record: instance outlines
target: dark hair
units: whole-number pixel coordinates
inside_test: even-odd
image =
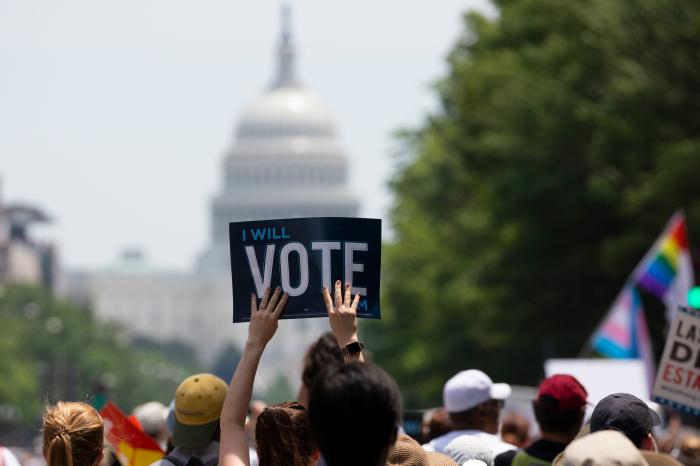
[[[306,411],[303,406],[296,402],[283,402],[268,407],[258,416],[255,429],[255,437],[257,441],[257,452],[260,466],[275,466],[279,465],[302,466],[309,466],[313,461],[313,454],[316,449],[310,430]]]
[[[541,395],[537,400],[533,402],[533,410],[541,431],[548,432],[571,433],[576,432],[580,430],[583,419],[584,410],[562,411],[559,407],[559,401],[551,396]]]
[[[306,352],[304,359],[304,366],[302,374],[302,382],[307,387],[311,387],[314,380],[321,372],[344,364],[344,358],[335,338],[332,333],[326,332],[313,343]]]
[[[383,461],[396,437],[397,427],[401,420],[402,405],[399,390],[394,380],[380,368],[370,363],[353,362],[336,368],[316,379],[310,390],[308,413],[312,431],[324,458],[330,466],[376,465]]]
[[[94,408],[82,402],[59,402],[53,406],[47,406],[43,418],[43,446],[42,451],[48,466],[92,466],[103,452],[104,433],[103,420]]]

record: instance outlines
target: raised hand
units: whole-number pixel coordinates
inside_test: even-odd
[[[288,300],[288,293],[281,294],[281,287],[277,287],[271,297],[270,294],[270,288],[266,289],[258,307],[256,294],[251,294],[251,314],[248,331],[248,344],[265,346],[271,339],[277,330],[279,318]]]
[[[249,466],[249,456],[247,435],[245,429],[246,414],[251,400],[256,371],[266,345],[274,335],[278,325],[278,320],[287,302],[288,297],[287,293],[282,294],[279,286],[272,295],[270,288],[266,289],[258,307],[256,294],[251,294],[251,315],[248,330],[248,337],[240,360],[231,381],[225,400],[220,419],[221,431],[221,441],[219,455],[219,466]]]
[[[335,284],[334,289],[334,296],[333,300],[327,287],[323,286],[323,296],[327,311],[332,332],[341,348],[352,342],[357,341],[357,309],[360,299],[359,293],[351,302],[351,286],[349,282],[345,284],[344,296],[341,287],[341,283],[338,279]]]

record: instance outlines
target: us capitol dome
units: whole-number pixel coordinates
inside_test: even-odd
[[[355,217],[358,212],[358,202],[348,189],[348,167],[347,158],[338,143],[332,117],[318,96],[298,81],[295,68],[295,52],[291,36],[289,7],[285,7],[282,14],[282,30],[277,53],[277,73],[269,89],[244,110],[239,120],[234,143],[224,158],[223,190],[213,199],[211,207],[211,243],[197,261],[196,268],[201,273],[226,273],[230,272],[228,236],[228,222],[239,221],[320,216]]]

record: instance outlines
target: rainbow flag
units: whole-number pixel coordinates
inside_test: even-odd
[[[633,284],[627,283],[619,294],[600,325],[592,337],[591,344],[592,349],[605,357],[619,359],[641,359],[644,363],[650,389],[655,373],[655,367],[650,337],[639,293]]]
[[[692,264],[689,249],[685,219],[682,212],[677,212],[673,216],[661,235],[632,274],[632,278],[638,287],[648,292],[666,303],[667,311],[667,318],[670,322],[678,305],[687,306],[687,295],[694,283]]]

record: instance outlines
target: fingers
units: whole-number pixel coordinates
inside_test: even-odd
[[[266,308],[267,306],[270,295],[270,291],[271,291],[269,287],[267,287],[264,292],[259,308],[261,310]]]
[[[267,304],[266,309],[271,309],[273,313],[274,311],[276,306],[281,292],[281,289],[278,285],[275,290],[272,296]]]
[[[328,288],[324,285],[322,292],[323,293],[323,297],[326,308],[327,311],[329,315],[333,313],[334,311],[332,299],[329,292]]]
[[[275,314],[275,317],[279,317],[283,310],[286,305],[288,298],[289,294],[285,292],[282,296],[282,298],[274,309],[273,313]]]
[[[344,306],[349,306],[351,302],[351,287],[349,282],[346,282],[345,287],[345,291],[343,303]]]
[[[356,294],[351,306],[351,310],[355,313],[357,312],[357,308],[359,304],[360,298],[360,294]]]
[[[257,298],[255,294],[253,293],[251,293],[251,315],[256,312],[257,312]]]
[[[339,309],[342,305],[341,287],[341,283],[338,279],[335,284],[335,309]]]

